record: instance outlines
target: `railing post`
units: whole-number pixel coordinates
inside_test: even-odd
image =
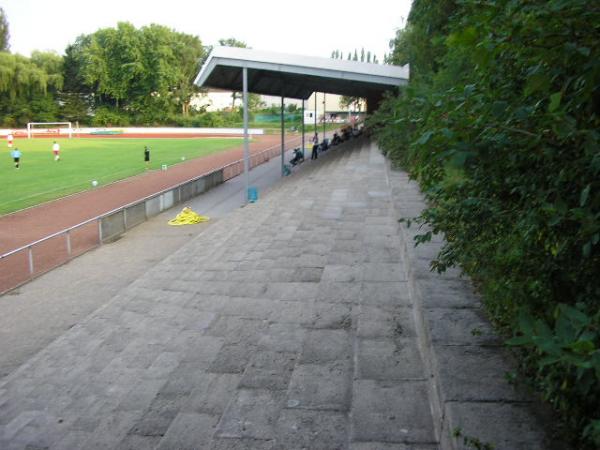
[[[70,230],[67,230],[66,233],[67,252],[67,253],[70,258],[72,252],[71,245]]]
[[[103,238],[102,237],[102,219],[100,218],[98,218],[98,242],[100,246],[102,243]]]
[[[32,246],[29,246],[28,249],[28,254],[29,266],[30,276],[33,276],[34,272],[33,255],[32,250]]]

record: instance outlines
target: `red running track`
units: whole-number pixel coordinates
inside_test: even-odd
[[[166,171],[155,170],[96,189],[83,192],[0,217],[0,254],[5,253],[125,205],[146,197],[180,183],[243,158],[243,145],[231,150],[188,161],[171,167]],[[272,147],[280,145],[281,139],[279,135],[254,136],[250,146],[250,153],[255,154]],[[298,144],[300,138],[298,134],[286,135],[286,149]]]

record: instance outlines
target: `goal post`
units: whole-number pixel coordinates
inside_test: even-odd
[[[67,133],[69,138],[72,138],[73,133],[72,122],[31,122],[27,124],[27,137],[30,138],[34,137],[34,135],[51,136],[59,136]],[[65,132],[61,131],[65,129]]]

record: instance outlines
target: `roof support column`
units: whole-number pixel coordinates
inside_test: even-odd
[[[323,93],[323,141],[325,140],[326,136],[326,93]]]
[[[284,125],[285,127],[284,114],[284,92],[282,86],[281,99],[281,170],[282,178],[285,174],[284,167],[285,162],[284,158],[285,148],[285,130]]]
[[[318,138],[317,119],[317,92],[314,92],[315,98],[315,102],[314,100],[315,105],[314,118],[314,127],[315,137],[313,138],[314,142],[314,144],[317,144],[318,146]]]
[[[243,115],[244,137],[244,176],[245,190],[244,194],[245,198],[244,202],[247,203],[248,202],[249,180],[249,144],[248,121],[248,92],[247,67],[243,67]]]
[[[306,100],[302,99],[302,105],[301,110],[302,108],[301,119],[302,123],[301,124],[301,131],[302,135],[301,140],[302,149],[302,153],[304,156],[305,148],[305,126],[304,122],[305,106],[305,101]]]

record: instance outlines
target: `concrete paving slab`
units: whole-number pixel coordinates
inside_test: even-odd
[[[405,192],[407,209],[423,206],[415,185],[388,172],[378,149],[365,141],[353,141],[300,168],[253,204],[240,209],[239,187],[227,183],[211,192],[192,208],[215,219],[196,228],[171,228],[164,225],[170,213],[142,224],[115,243],[103,247],[19,289],[0,309],[0,313],[15,313],[15,322],[0,330],[11,338],[0,343],[0,369],[7,374],[0,379],[0,448],[98,448],[147,450],[159,448],[266,449],[322,448],[403,450],[410,449],[458,448],[449,436],[448,421],[467,423],[470,414],[486,412],[467,408],[473,398],[463,394],[474,386],[460,375],[461,363],[488,383],[500,386],[498,365],[486,363],[485,353],[465,354],[463,327],[478,326],[487,335],[479,320],[475,296],[465,280],[427,274],[403,239],[407,236],[396,217]],[[46,318],[51,325],[6,357],[1,352],[31,327],[19,328],[33,307],[32,323],[40,327]],[[523,406],[507,391],[502,391],[498,401]],[[431,351],[440,356],[438,366],[432,366]],[[488,433],[506,433],[506,429],[499,426]],[[88,273],[93,274],[87,283],[81,282]],[[429,329],[425,318],[436,323]],[[47,303],[37,301],[42,292]]]
[[[352,423],[352,440],[399,443],[421,443],[432,444],[436,442],[433,425],[433,421],[428,402],[423,400],[428,398],[426,382],[421,381],[399,382],[390,383],[371,380],[359,380],[354,383],[353,392]],[[395,399],[402,399],[401,403]]]

